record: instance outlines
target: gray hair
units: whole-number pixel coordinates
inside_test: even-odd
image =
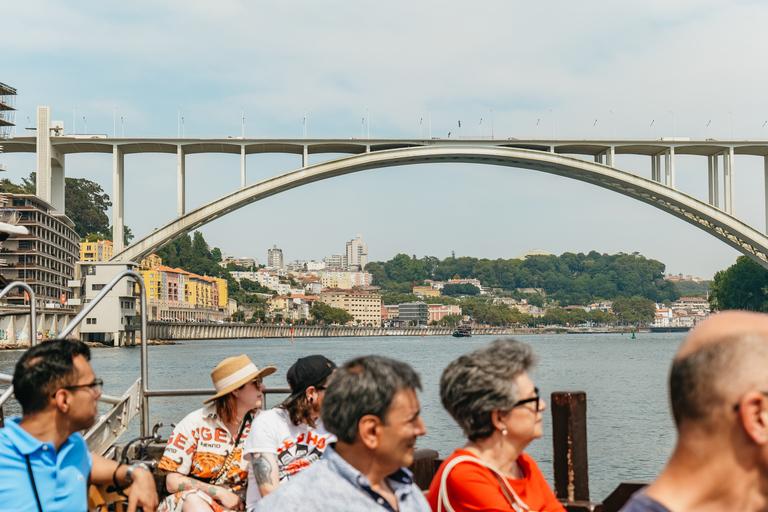
[[[490,436],[494,430],[491,416],[494,411],[509,411],[519,399],[519,389],[513,380],[536,363],[537,357],[530,346],[513,339],[498,339],[492,342],[456,359],[445,368],[440,378],[440,395],[443,406],[448,411],[470,440],[484,439]]]
[[[705,346],[688,355],[673,362],[669,377],[670,399],[673,416],[678,431],[684,420],[698,421],[704,427],[717,417],[721,417],[723,408],[729,408],[735,405],[738,395],[746,392],[752,387],[760,385],[765,376],[766,361],[768,361],[768,347],[765,339],[753,334],[746,334],[733,336]]]
[[[336,370],[328,385],[322,406],[321,417],[324,425],[327,430],[337,436],[339,441],[349,444],[355,443],[358,432],[358,423],[363,416],[373,414],[385,422],[385,416],[396,393],[401,390],[422,390],[421,381],[418,373],[406,363],[381,356],[372,355],[352,359]]]

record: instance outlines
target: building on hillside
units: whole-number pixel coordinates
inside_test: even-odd
[[[482,287],[479,280],[475,279],[467,278],[469,279],[451,279],[446,283],[449,285],[457,285],[468,284],[472,285],[476,287],[482,291]]]
[[[272,268],[283,268],[283,254],[282,250],[273,245],[268,251],[267,267]]]
[[[155,267],[162,265],[162,259],[158,255],[153,253],[146,258],[142,259],[139,265],[139,270],[148,270]]]
[[[443,289],[446,283],[441,281],[425,280],[424,283],[429,286],[433,287],[434,289],[441,290]]]
[[[429,307],[425,302],[415,301],[417,302],[401,303],[399,306],[399,312],[398,316],[400,321],[408,324],[419,325],[426,325],[429,321]]]
[[[147,291],[148,313],[150,320],[173,321],[214,321],[229,315],[229,300],[226,280],[218,278],[197,275],[178,268],[172,268],[165,266],[160,266],[141,272]]]
[[[423,286],[414,286],[411,292],[418,296],[425,296],[440,297],[441,293],[439,289],[433,288],[432,286]]]
[[[500,304],[504,304],[511,308],[511,307],[515,306],[518,302],[517,300],[513,298],[503,297],[496,297],[492,300],[494,305]]]
[[[318,295],[321,293],[323,286],[320,278],[312,275],[308,275],[303,277],[298,280],[303,287],[305,292],[314,295]]]
[[[334,268],[343,269],[347,268],[347,258],[345,254],[335,254],[330,256],[323,258],[324,268],[329,269]]]
[[[325,263],[323,262],[316,262],[312,260],[306,263],[306,271],[311,272],[319,270],[325,268]]]
[[[112,258],[113,254],[113,242],[106,240],[100,240],[95,242],[81,242],[79,245],[80,250],[79,257],[79,261],[106,261]]]
[[[258,259],[246,257],[239,257],[241,258],[236,258],[232,260],[233,263],[239,266],[248,268],[252,267],[257,269],[259,267],[259,263]]]
[[[673,308],[683,307],[692,309],[697,311],[701,311],[709,313],[710,309],[709,301],[703,298],[699,297],[682,297],[675,301],[672,305]]]
[[[346,243],[346,252],[347,266],[351,268],[358,268],[363,271],[367,262],[367,256],[368,252],[367,248],[367,244],[363,243],[361,239],[361,235],[357,234],[356,238]]]
[[[378,294],[353,290],[332,289],[321,292],[319,300],[333,307],[343,309],[353,316],[355,322],[360,325],[381,326],[381,298]]]
[[[461,315],[462,313],[460,306],[456,305],[428,304],[429,319],[428,317],[430,323],[434,321],[438,322],[448,315]]]
[[[27,283],[35,291],[37,307],[51,306],[55,305],[59,307],[74,295],[67,282],[74,279],[75,263],[79,255],[79,237],[74,229],[74,223],[65,215],[57,213],[52,205],[31,194],[5,194],[10,208],[18,214],[18,225],[25,227],[29,233],[25,235],[11,235],[3,243],[3,257],[6,261],[6,266],[0,267],[0,275],[9,282],[18,280]],[[10,292],[5,298],[8,304],[22,305],[26,304],[25,293],[20,287]]]
[[[270,316],[280,315],[284,318],[294,321],[310,318],[309,310],[315,301],[319,300],[318,297],[301,295],[279,295],[272,298],[268,299],[268,304],[270,311]]]
[[[399,315],[399,305],[381,305],[381,317],[382,325],[392,326],[394,321],[398,319]]]
[[[80,340],[88,342],[98,342],[115,346],[136,345],[136,332],[141,330],[141,316],[137,313],[138,295],[138,286],[133,278],[127,277],[119,281],[82,321],[79,326]],[[69,281],[68,285],[72,287],[74,296],[69,302],[74,306],[84,306],[93,300],[116,275],[125,270],[136,270],[137,264],[133,262],[88,261],[76,263],[75,279]]]

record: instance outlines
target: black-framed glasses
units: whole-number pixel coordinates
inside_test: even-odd
[[[102,379],[95,379],[94,381],[88,384],[75,385],[67,386],[63,386],[58,389],[63,389],[71,391],[81,388],[90,388],[92,392],[97,390],[101,392],[103,388],[103,384],[104,384]]]
[[[736,403],[733,408],[734,412],[736,412],[738,411],[740,407],[740,403]],[[764,396],[768,397],[768,392],[763,391],[761,392]]]
[[[261,387],[263,383],[263,379],[260,377],[259,377],[250,382],[257,388],[259,388]]]
[[[539,390],[537,387],[534,388],[535,396],[530,398],[517,401],[512,407],[515,407],[529,403],[534,402],[536,403],[536,413],[540,410],[541,399],[539,395]]]

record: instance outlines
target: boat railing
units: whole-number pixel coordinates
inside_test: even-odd
[[[92,427],[93,437],[101,439],[108,430],[112,432],[108,437],[116,438],[125,430],[138,409],[141,436],[146,437],[150,436],[149,397],[198,396],[209,396],[215,394],[215,389],[150,389],[148,374],[147,318],[146,291],[142,276],[136,271],[127,269],[116,274],[100,291],[57,336],[63,338],[69,336],[74,330],[108,293],[124,278],[132,278],[139,287],[141,326],[141,369],[140,378],[120,397],[102,394],[99,400],[115,406]],[[0,299],[13,288],[21,287],[29,292],[31,299],[32,333],[36,322],[34,293],[30,286],[25,283],[17,281],[11,283],[0,292]],[[0,395],[0,421],[2,421],[2,407],[13,394],[12,385]],[[289,394],[290,388],[271,388],[263,391],[268,394]],[[0,382],[12,384],[12,375],[0,374]],[[35,336],[31,334],[31,344],[35,344]],[[115,429],[114,421],[120,422],[119,428]],[[98,444],[109,446],[105,439]],[[263,401],[262,407],[266,407],[266,401]]]
[[[4,297],[12,290],[16,288],[22,288],[28,293],[30,302],[30,331],[29,329],[30,344],[32,345],[36,344],[36,304],[35,293],[31,286],[24,282],[20,281],[13,281],[3,288],[0,292],[0,300]]]

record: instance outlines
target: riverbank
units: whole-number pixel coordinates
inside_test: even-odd
[[[224,324],[149,322],[147,326],[149,339],[180,340],[211,339],[268,338],[316,338],[354,337],[399,336],[419,337],[436,336],[449,336],[455,331],[453,327],[439,326],[387,327],[342,326],[338,325],[324,326],[291,325],[285,324],[256,324],[234,323]],[[572,329],[561,327],[496,327],[472,326],[472,335],[484,335],[507,336],[537,334],[551,334],[582,333],[586,334],[648,332],[648,330],[629,327],[616,327]]]

